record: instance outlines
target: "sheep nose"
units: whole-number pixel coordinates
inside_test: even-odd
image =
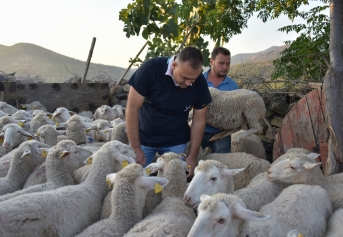
[[[272,172],[268,170],[267,174],[270,175],[271,173]]]
[[[10,147],[10,143],[9,142],[5,142],[4,144],[3,142],[3,146],[5,149],[9,149]]]
[[[191,202],[191,197],[190,197],[187,195],[186,194],[183,198],[184,203],[185,205],[189,205],[190,200]]]

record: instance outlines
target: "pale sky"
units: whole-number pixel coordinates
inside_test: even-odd
[[[141,36],[135,36],[127,39],[123,30],[124,23],[119,20],[119,11],[127,6],[133,0],[11,0],[0,0],[0,45],[10,46],[19,43],[32,43],[61,54],[70,57],[85,61],[87,60],[89,51],[93,37],[96,37],[96,42],[91,62],[117,66],[127,68],[129,65],[129,58],[134,58],[145,42]],[[276,29],[293,23],[285,17],[265,23],[255,17],[248,21],[248,28],[244,29],[242,34],[234,36],[229,43],[224,46],[230,49],[232,55],[243,53],[252,53],[261,51],[273,46],[282,46],[286,40],[293,40],[297,37],[295,33],[288,34],[279,32]],[[305,7],[301,9],[307,10],[316,5],[321,4],[320,1],[310,2],[310,7]],[[211,43],[209,50],[213,49],[213,43]],[[142,52],[142,58],[144,58],[146,52]],[[299,23],[302,21],[296,20],[295,23]]]

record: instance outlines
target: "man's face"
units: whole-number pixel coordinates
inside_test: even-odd
[[[232,58],[228,55],[221,54],[219,53],[214,60],[212,59],[210,59],[211,69],[215,74],[218,77],[225,77],[229,71],[231,59]]]
[[[186,88],[195,82],[195,81],[202,71],[202,67],[201,66],[197,69],[193,69],[189,64],[188,62],[181,62],[183,63],[177,62],[173,62],[173,71],[172,73],[175,80],[179,85],[182,88]]]

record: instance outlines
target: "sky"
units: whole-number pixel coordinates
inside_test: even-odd
[[[11,0],[0,0],[0,45],[11,46],[18,43],[32,43],[66,56],[84,61],[87,60],[93,37],[97,37],[91,61],[93,63],[98,63],[126,68],[129,66],[129,59],[135,57],[146,41],[140,36],[132,36],[128,38],[123,30],[124,26],[123,22],[119,20],[119,14],[120,10],[126,7],[133,0]],[[297,19],[292,23],[286,16],[264,23],[255,16],[248,21],[248,28],[242,30],[242,34],[233,36],[229,43],[224,45],[231,51],[231,55],[259,52],[271,47],[284,45],[284,41],[289,40],[293,40],[298,36],[294,33],[287,34],[277,31],[282,26],[303,22]],[[321,3],[318,1],[312,1],[309,6],[301,8],[307,10]],[[211,51],[214,44],[210,41],[209,50]],[[142,51],[142,58],[144,58],[146,51]]]

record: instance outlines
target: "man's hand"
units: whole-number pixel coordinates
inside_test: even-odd
[[[186,159],[186,163],[190,166],[189,173],[187,176],[187,178],[190,178],[194,176],[194,170],[197,165],[196,157],[193,158],[193,157],[188,156]]]
[[[143,166],[143,168],[146,164],[146,160],[144,152],[143,153],[142,149],[137,149],[136,152],[137,155],[136,162],[137,163]]]

